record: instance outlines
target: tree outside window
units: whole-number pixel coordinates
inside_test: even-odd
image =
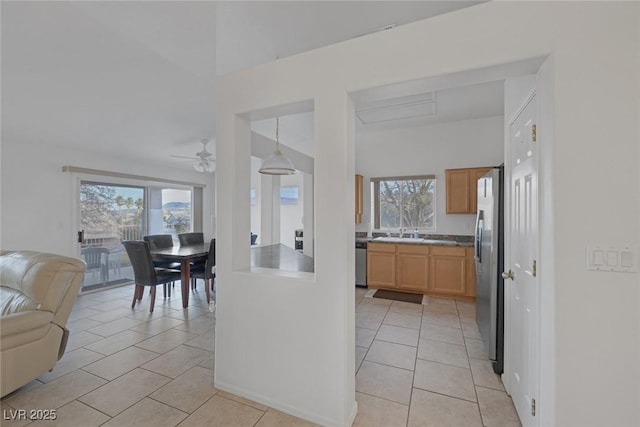
[[[402,228],[424,230],[435,230],[435,176],[430,174],[425,176],[382,178],[372,178],[374,225],[376,229],[397,229]]]
[[[101,245],[104,240],[133,240],[142,238],[143,229],[144,187],[139,187],[82,181],[80,188],[80,226],[84,231],[85,239],[92,245]]]

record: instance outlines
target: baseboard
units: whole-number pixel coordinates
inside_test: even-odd
[[[354,422],[358,412],[358,402],[354,400],[354,404],[352,408],[352,411],[349,422],[349,426],[351,426]]]
[[[130,286],[134,284],[134,280],[126,279],[128,280],[108,285],[110,284],[104,285],[89,285],[88,287],[80,288],[79,295],[84,295],[98,292],[117,288],[121,287]]]
[[[256,402],[277,410],[320,425],[330,427],[350,427],[357,414],[357,402],[355,402],[352,412],[350,423],[346,426],[342,424],[336,424],[336,422],[327,418],[291,407],[288,405],[277,402],[258,394],[253,393],[219,381],[214,381],[214,387],[218,389]]]

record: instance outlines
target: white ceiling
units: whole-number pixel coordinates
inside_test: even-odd
[[[388,25],[401,25],[431,17],[480,3],[483,1],[426,1],[229,1],[219,2],[217,28],[218,42],[218,72],[222,74],[332,44],[374,31]]]
[[[42,142],[85,149],[103,154],[150,158],[165,163],[177,161],[168,158],[168,154],[193,154],[200,150],[200,139],[214,135],[215,9],[212,3],[84,2],[2,2],[2,138],[25,142]]]
[[[484,118],[503,115],[504,109],[504,84],[502,80],[494,81],[459,86],[427,92],[435,99],[435,114],[427,116],[411,117],[366,124],[356,119],[356,133],[401,127],[422,126],[438,123]],[[314,126],[313,111],[291,115],[282,116],[279,120],[279,127],[280,143],[314,158],[314,150],[313,137]],[[275,118],[252,121],[252,131],[275,140]],[[354,95],[356,111],[363,105],[370,105],[371,101],[365,102],[365,99],[373,99],[357,93]],[[377,90],[370,90],[370,93],[377,92],[376,100],[387,99],[394,91]],[[404,94],[395,99],[398,103],[408,102],[413,99],[414,95]],[[396,87],[396,94],[406,92]],[[416,94],[425,93],[417,90]]]
[[[214,117],[215,75],[345,40],[390,24],[400,25],[472,5],[479,2],[331,1],[295,2],[167,2],[163,1],[125,2],[73,2],[51,1],[34,2],[2,1],[2,139],[23,143],[42,142],[124,157],[145,158],[158,163],[188,168],[190,164],[169,155],[191,156],[201,149],[200,139],[214,136]],[[284,118],[280,139],[303,139],[309,132],[303,129],[309,114],[298,123]]]

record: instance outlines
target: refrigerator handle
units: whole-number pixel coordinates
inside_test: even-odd
[[[476,220],[475,240],[474,244],[475,248],[475,258],[477,263],[481,263],[481,246],[482,242],[483,224],[484,223],[483,214],[484,213],[482,210],[478,210]]]

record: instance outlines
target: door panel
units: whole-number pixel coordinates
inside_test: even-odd
[[[510,127],[511,161],[511,206],[510,253],[511,265],[504,269],[513,269],[513,281],[504,285],[510,286],[509,295],[511,333],[510,337],[511,395],[523,426],[534,426],[538,424],[533,409],[533,401],[538,398],[538,354],[539,350],[538,335],[539,310],[538,305],[538,286],[534,266],[537,256],[537,199],[537,147],[533,137],[532,129],[536,121],[536,101],[534,95]]]
[[[141,240],[145,230],[144,209],[145,191],[143,187],[119,185],[114,184],[88,181],[80,181],[80,222],[79,227],[82,237],[80,242],[80,256],[87,264],[87,270],[81,290],[85,291],[127,282],[133,280],[133,272],[121,242],[125,240]]]
[[[397,259],[397,288],[427,293],[428,289],[428,265],[429,263],[427,254],[404,252],[398,252]]]
[[[395,245],[387,245],[394,248],[394,252],[374,252],[368,249],[367,256],[367,285],[371,288],[395,288],[396,270],[396,264]]]
[[[471,212],[470,191],[469,185],[470,181],[469,177],[470,169],[461,169],[459,170],[450,170],[446,171],[446,211],[448,214],[453,213],[467,213]]]
[[[437,292],[452,295],[464,295],[466,291],[465,287],[466,281],[466,261],[464,256],[432,255],[430,269],[431,269],[430,288],[431,292]]]

